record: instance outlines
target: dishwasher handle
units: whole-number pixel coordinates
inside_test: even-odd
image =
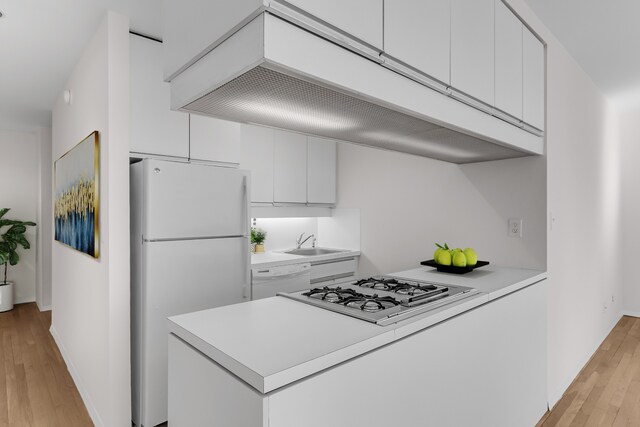
[[[260,281],[280,280],[299,276],[309,274],[311,266],[310,263],[304,263],[298,264],[261,269],[253,269],[252,274],[253,282]]]

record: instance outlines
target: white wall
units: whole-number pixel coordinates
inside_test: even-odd
[[[38,220],[37,251],[37,261],[36,290],[35,294],[36,302],[40,310],[51,310],[51,297],[52,293],[51,284],[51,268],[53,225],[53,213],[52,190],[53,185],[52,164],[52,134],[50,128],[42,128],[38,130],[37,135],[39,142],[39,160],[38,164],[39,178]]]
[[[550,220],[547,243],[547,265],[549,277],[548,326],[549,364],[549,401],[554,405],[620,317],[621,309],[620,245],[621,241],[620,212],[621,182],[617,115],[590,79],[522,0],[507,1],[547,43],[547,201]],[[616,302],[611,302],[612,295]]]
[[[339,143],[338,148],[338,208],[361,208],[361,241],[360,276],[389,273],[419,267],[419,262],[432,258],[436,242],[462,247],[472,246],[482,259],[500,265],[544,269],[546,260],[546,192],[545,159],[541,157],[516,159],[460,166],[426,158],[345,143]],[[507,220],[512,217],[523,218],[523,239],[507,237]]]
[[[39,141],[37,131],[0,131],[0,187],[0,208],[11,208],[4,218],[38,222],[39,192]],[[8,273],[8,280],[15,282],[14,297],[15,303],[20,303],[34,301],[36,296],[36,259],[38,250],[37,241],[37,227],[28,227],[26,236],[31,245],[31,249],[27,251],[19,249],[21,260],[17,266],[9,266]],[[0,280],[4,280],[4,265],[0,269]]]
[[[638,159],[640,159],[640,110],[628,110],[621,113],[620,118],[620,123],[622,186],[622,223],[621,227],[623,240],[621,248],[616,251],[619,257],[623,259],[622,266],[623,298],[622,302],[624,313],[640,317],[640,288],[637,269],[634,260],[640,240],[640,168],[638,168]]]
[[[71,105],[64,104],[61,93],[53,107],[53,159],[57,159],[94,130],[100,131],[100,259],[96,260],[57,242],[53,242],[52,261],[53,308],[51,330],[93,420],[97,426],[130,426],[129,281],[129,192],[128,157],[129,135],[129,18],[109,12],[80,57],[65,87],[73,92]]]
[[[617,163],[618,147],[615,112],[583,72],[564,50],[554,45],[548,49],[549,74],[548,91],[549,96],[548,111],[549,122],[548,163],[549,174],[548,201],[551,221],[548,244],[548,268],[550,280],[549,319],[549,338],[550,354],[549,367],[551,404],[557,401],[620,317],[621,281],[619,274],[620,221],[619,217],[620,173]]]

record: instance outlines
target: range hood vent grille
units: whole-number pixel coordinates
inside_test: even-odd
[[[466,163],[526,156],[528,154],[485,141],[373,103],[350,94],[346,94],[263,66],[256,66],[186,106],[182,110],[235,121],[252,123],[361,144],[400,151],[456,163]]]

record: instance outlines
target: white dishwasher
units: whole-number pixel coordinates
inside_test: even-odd
[[[258,268],[252,269],[252,300],[275,296],[279,292],[294,292],[304,290],[310,288],[310,275],[311,267],[310,263],[301,263],[289,265],[264,268]]]

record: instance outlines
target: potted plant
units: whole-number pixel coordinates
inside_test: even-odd
[[[252,228],[251,231],[251,241],[253,248],[254,253],[264,253],[264,241],[266,237],[266,232],[260,229]]]
[[[2,218],[10,209],[4,208],[0,210],[0,233],[3,227],[8,227],[4,233],[0,234],[0,266],[4,266],[4,274],[3,279],[0,283],[0,312],[7,311],[13,309],[13,282],[7,281],[7,271],[9,265],[15,266],[19,263],[20,257],[17,251],[20,245],[27,251],[31,246],[25,236],[26,226],[35,226],[35,222],[26,222],[18,220],[11,220]]]

